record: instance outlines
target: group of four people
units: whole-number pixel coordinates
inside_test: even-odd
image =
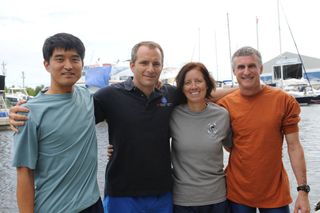
[[[132,49],[130,67],[134,75],[133,79],[101,89],[92,95],[85,89],[74,85],[81,76],[85,51],[85,47],[79,38],[67,33],[59,33],[48,38],[43,45],[44,66],[51,76],[50,87],[21,107],[17,106],[10,109],[11,124],[18,126],[18,131],[14,136],[14,157],[13,164],[17,169],[17,191],[18,205],[21,212],[130,212],[175,213],[192,212],[255,212],[257,207],[262,212],[288,212],[291,201],[288,178],[282,162],[282,153],[283,137],[286,138],[290,160],[297,182],[299,192],[294,209],[303,212],[310,212],[305,160],[302,147],[299,140],[298,127],[300,108],[294,98],[279,90],[260,84],[260,75],[263,71],[260,52],[250,47],[242,47],[232,56],[232,67],[240,87],[235,91],[215,90],[215,83],[205,66],[201,63],[191,62],[182,67],[176,78],[177,87],[165,84],[157,87],[163,66],[164,54],[160,45],[149,41],[137,43]],[[106,168],[105,195],[102,205],[97,184],[97,142],[94,124],[102,121],[107,121],[109,138],[113,151]],[[223,163],[223,146],[230,152],[229,162],[225,172]],[[28,120],[25,114],[15,114],[20,111],[28,113]]]

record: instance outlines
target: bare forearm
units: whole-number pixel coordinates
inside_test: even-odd
[[[212,92],[211,94],[212,98],[210,98],[210,101],[215,102],[227,95],[233,92],[239,88],[224,88],[222,89],[218,89]]]
[[[34,182],[33,171],[27,168],[21,167],[17,169],[17,199],[19,211],[21,213],[33,213],[34,211]]]
[[[288,152],[291,164],[294,174],[296,178],[297,184],[298,185],[306,184],[307,182],[306,168],[306,164],[305,160],[304,153],[303,149],[300,143],[298,144],[300,145],[296,145],[294,148],[288,147]]]

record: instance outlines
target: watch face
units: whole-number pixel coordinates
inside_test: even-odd
[[[306,188],[306,192],[309,192],[310,190],[310,186],[308,185],[307,184],[305,190]]]
[[[302,185],[297,187],[297,191],[304,191],[308,193],[309,191],[310,193],[310,186],[308,185]]]

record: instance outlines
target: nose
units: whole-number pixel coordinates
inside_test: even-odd
[[[147,67],[147,71],[152,72],[154,71],[154,67],[152,63],[149,63]]]
[[[191,88],[193,88],[197,87],[197,83],[194,81],[192,81],[191,84]]]
[[[249,74],[250,72],[248,65],[247,67],[246,65],[243,71],[244,74]]]
[[[65,60],[64,64],[64,68],[67,70],[73,69],[72,68],[72,64],[70,60]]]

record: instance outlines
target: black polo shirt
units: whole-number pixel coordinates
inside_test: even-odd
[[[133,84],[132,79],[128,79],[127,81],[101,89],[94,95],[96,122],[107,121],[109,130],[109,143],[114,146],[114,151],[106,169],[106,177],[105,194],[112,196],[133,196],[156,195],[171,191],[172,187],[172,180],[169,137],[170,139],[169,120],[173,109],[176,105],[176,88],[169,85],[165,85],[159,90],[156,89],[148,98],[137,88]]]

